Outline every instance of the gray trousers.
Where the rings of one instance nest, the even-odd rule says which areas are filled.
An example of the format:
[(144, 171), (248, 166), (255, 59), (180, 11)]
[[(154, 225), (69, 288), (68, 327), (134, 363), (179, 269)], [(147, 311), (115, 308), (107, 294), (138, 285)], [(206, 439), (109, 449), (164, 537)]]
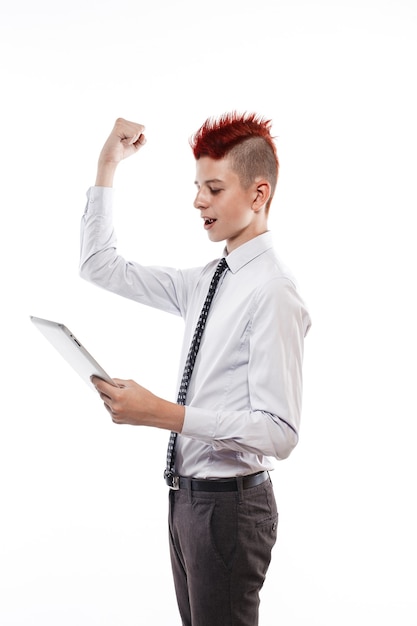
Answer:
[(243, 490), (240, 483), (238, 492), (217, 493), (196, 491), (187, 488), (176, 491), (170, 490), (169, 523), (171, 560), (177, 600), (183, 626), (258, 626), (259, 596), (271, 558), (271, 552), (276, 540), (278, 516), (271, 480), (267, 479), (263, 484)]

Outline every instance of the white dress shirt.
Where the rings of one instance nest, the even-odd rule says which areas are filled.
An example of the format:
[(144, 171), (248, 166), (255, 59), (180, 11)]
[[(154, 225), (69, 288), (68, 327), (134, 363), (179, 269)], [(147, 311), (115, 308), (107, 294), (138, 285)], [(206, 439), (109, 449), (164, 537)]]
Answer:
[[(301, 409), (303, 342), (311, 320), (288, 271), (273, 252), (271, 232), (266, 232), (242, 245), (226, 256), (228, 268), (220, 281), (210, 311), (187, 394), (183, 429), (176, 442), (176, 472), (183, 476), (199, 478), (219, 478), (250, 474), (265, 469), (273, 469), (273, 458), (286, 459), (298, 441)], [(148, 267), (126, 260), (117, 254), (112, 218), (113, 189), (93, 186), (87, 193), (88, 202), (81, 222), (81, 249), (80, 272), (82, 277), (106, 289), (136, 301), (183, 317), (186, 324), (178, 377), (179, 382), (191, 340), (218, 259), (203, 267), (181, 270), (162, 267)], [(161, 468), (165, 464), (161, 454)]]

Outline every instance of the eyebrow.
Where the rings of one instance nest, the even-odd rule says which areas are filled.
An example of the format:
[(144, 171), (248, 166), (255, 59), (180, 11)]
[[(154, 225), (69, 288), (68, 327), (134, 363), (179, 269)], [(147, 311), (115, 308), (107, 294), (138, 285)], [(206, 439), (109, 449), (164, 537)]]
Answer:
[[(222, 180), (217, 178), (212, 178), (214, 179), (210, 179), (203, 181), (205, 185), (206, 184), (215, 183), (219, 183), (223, 184), (223, 182)], [(195, 183), (193, 184), (197, 185), (199, 184), (197, 180), (193, 182)]]

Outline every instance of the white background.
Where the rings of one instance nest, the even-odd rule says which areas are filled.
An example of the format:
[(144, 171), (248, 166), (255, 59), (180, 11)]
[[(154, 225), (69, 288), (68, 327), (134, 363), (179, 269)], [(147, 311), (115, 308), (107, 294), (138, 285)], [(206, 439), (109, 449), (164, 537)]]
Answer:
[(117, 227), (121, 252), (141, 262), (182, 266), (202, 264), (219, 255), (223, 246), (208, 243), (193, 205), (194, 162), (187, 140), (206, 118), (232, 109), (257, 111), (272, 119), (281, 164), (280, 179), (270, 222), (278, 252), (295, 273), (314, 322), (306, 343), (304, 411), (300, 444), (288, 460), (278, 465), (273, 477), (280, 513), (279, 537), (262, 597), (262, 626), (417, 625), (416, 574), (416, 288), (416, 111), (417, 7), (411, 0), (224, 0), (196, 1), (85, 0), (57, 1), (1, 0), (0, 29), (1, 77), (1, 303), (0, 532), (0, 624), (7, 626), (179, 626), (169, 564), (166, 534), (167, 492), (161, 477), (168, 433), (113, 425), (100, 402), (28, 321), (31, 314), (64, 321), (113, 376), (135, 379), (164, 397), (174, 399), (182, 322), (97, 289), (78, 278), (79, 223), (88, 186), (94, 183), (96, 159), (116, 117), (121, 116), (146, 124), (148, 143), (140, 154), (122, 164), (116, 178)]

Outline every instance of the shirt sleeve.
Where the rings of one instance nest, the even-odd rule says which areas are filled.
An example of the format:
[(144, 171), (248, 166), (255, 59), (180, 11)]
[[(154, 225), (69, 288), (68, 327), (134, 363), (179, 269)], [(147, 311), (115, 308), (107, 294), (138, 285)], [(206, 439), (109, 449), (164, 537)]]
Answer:
[(87, 204), (81, 222), (80, 251), (80, 273), (81, 277), (99, 286), (122, 296), (176, 315), (183, 315), (187, 305), (189, 276), (190, 272), (164, 267), (147, 267), (134, 262), (125, 260), (117, 251), (117, 241), (112, 218), (113, 188), (93, 187), (87, 191)]
[(236, 452), (270, 456), (280, 459), (286, 458), (297, 444), (301, 412), (302, 384), (302, 368), (304, 337), (311, 325), (308, 313), (293, 284), (288, 279), (276, 279), (259, 289), (256, 296), (249, 334), (249, 357), (247, 367), (247, 379), (249, 406), (243, 410), (212, 411), (187, 405), (182, 435), (202, 440), (217, 450), (226, 449)]

